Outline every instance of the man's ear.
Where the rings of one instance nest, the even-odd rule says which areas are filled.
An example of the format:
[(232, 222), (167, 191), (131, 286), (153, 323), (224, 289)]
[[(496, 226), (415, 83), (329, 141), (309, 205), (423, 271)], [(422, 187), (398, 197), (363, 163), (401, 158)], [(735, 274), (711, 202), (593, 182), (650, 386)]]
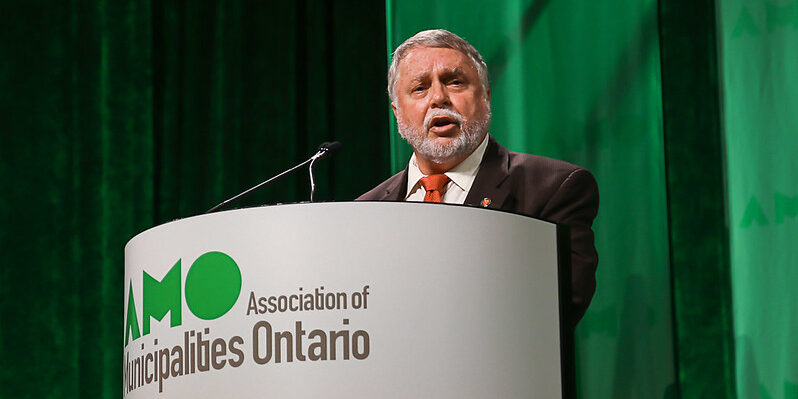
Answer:
[(487, 99), (489, 103), (491, 100), (491, 90), (489, 87), (487, 90)]
[(395, 102), (391, 102), (391, 106), (394, 117), (398, 120), (397, 112), (396, 110), (396, 106)]

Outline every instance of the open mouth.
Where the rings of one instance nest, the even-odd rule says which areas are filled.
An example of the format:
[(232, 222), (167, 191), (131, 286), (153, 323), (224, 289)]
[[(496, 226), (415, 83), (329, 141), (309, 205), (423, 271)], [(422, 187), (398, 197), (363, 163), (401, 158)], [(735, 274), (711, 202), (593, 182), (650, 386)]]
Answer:
[(448, 116), (437, 116), (432, 118), (429, 125), (430, 126), (429, 130), (436, 131), (436, 132), (440, 131), (444, 131), (452, 128), (457, 126), (456, 121), (452, 118)]

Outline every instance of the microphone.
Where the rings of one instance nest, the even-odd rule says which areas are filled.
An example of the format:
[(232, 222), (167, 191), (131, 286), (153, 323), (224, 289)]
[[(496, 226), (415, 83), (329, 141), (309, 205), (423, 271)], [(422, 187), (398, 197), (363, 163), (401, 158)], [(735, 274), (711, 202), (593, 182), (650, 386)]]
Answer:
[(322, 143), (319, 149), (317, 154), (319, 153), (323, 154), (317, 159), (334, 156), (336, 154), (341, 150), (342, 144), (337, 141), (332, 142), (328, 142)]
[(260, 183), (241, 193), (231, 198), (224, 201), (205, 212), (205, 214), (216, 212), (225, 206), (248, 195), (274, 181), (310, 163), (309, 169), (311, 186), (310, 200), (312, 203), (315, 190), (315, 185), (312, 168), (314, 163), (320, 159), (331, 157), (341, 150), (342, 144), (337, 141), (333, 142), (326, 142), (322, 144), (314, 155), (308, 159), (297, 165), (265, 181)]

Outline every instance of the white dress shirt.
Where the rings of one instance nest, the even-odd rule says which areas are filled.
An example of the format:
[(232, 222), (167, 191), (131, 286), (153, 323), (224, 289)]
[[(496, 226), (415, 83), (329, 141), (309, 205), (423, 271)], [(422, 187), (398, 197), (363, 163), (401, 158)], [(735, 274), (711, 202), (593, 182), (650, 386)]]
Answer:
[[(463, 161), (448, 171), (444, 173), (450, 180), (445, 187), (441, 198), (443, 203), (463, 204), (474, 181), (488, 144), (488, 136), (487, 133), (481, 144)], [(408, 167), (408, 179), (407, 194), (405, 200), (410, 201), (423, 202), (426, 192), (420, 183), (420, 179), (426, 176), (420, 170), (414, 153), (411, 157)]]

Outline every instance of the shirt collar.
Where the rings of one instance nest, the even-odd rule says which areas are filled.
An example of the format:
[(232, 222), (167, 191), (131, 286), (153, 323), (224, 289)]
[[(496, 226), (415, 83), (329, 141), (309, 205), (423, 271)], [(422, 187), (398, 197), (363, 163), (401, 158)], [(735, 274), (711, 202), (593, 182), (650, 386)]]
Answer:
[[(465, 192), (469, 191), (474, 181), (487, 147), (489, 134), (486, 134), (482, 142), (467, 158), (444, 174), (448, 176), (452, 182)], [(406, 197), (413, 193), (417, 189), (420, 184), (419, 180), (426, 176), (419, 169), (415, 153), (412, 154), (408, 166), (408, 184), (406, 193)]]

